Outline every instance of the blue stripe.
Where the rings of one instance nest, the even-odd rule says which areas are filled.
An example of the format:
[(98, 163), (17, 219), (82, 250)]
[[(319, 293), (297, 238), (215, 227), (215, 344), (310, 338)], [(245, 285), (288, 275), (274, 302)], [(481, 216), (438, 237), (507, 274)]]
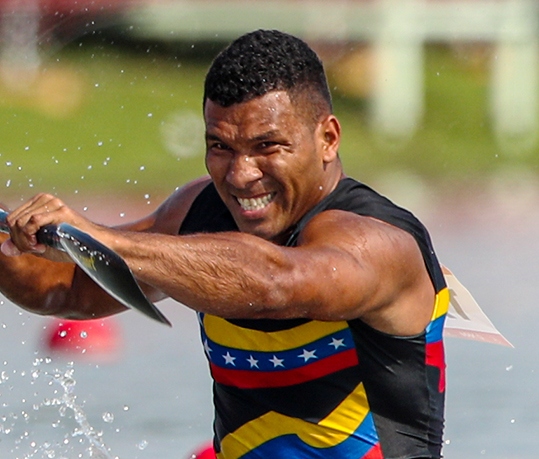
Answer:
[(286, 435), (270, 440), (242, 456), (241, 459), (265, 459), (269, 458), (276, 459), (362, 459), (378, 442), (378, 437), (375, 430), (373, 418), (370, 412), (355, 432), (346, 440), (332, 447), (322, 448), (317, 448), (310, 446), (305, 443), (295, 434)]
[(445, 321), (446, 315), (444, 315), (429, 323), (426, 329), (426, 340), (427, 344), (428, 344), (442, 340), (443, 333), (443, 329)]
[[(224, 368), (241, 370), (264, 371), (263, 372), (288, 370), (302, 367), (306, 365), (340, 353), (348, 350), (354, 346), (352, 335), (349, 329), (345, 329), (326, 336), (318, 340), (303, 346), (289, 350), (284, 351), (270, 352), (243, 350), (220, 345), (209, 339), (202, 326), (201, 330), (202, 340), (206, 348), (208, 345), (212, 352), (206, 353), (209, 359), (213, 364)], [(310, 352), (314, 352), (314, 358), (308, 358), (302, 357), (305, 351)], [(342, 345), (335, 347), (334, 342), (342, 340)], [(276, 365), (277, 360), (282, 361), (282, 365)], [(234, 357), (233, 364), (230, 363), (230, 357)], [(229, 356), (229, 363), (228, 363), (224, 356)], [(256, 366), (253, 364), (256, 360)]]

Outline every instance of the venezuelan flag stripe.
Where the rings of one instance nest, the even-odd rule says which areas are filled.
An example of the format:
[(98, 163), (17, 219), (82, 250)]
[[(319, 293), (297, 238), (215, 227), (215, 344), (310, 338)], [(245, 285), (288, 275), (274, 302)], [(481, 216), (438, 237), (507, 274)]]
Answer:
[(350, 329), (345, 329), (307, 344), (303, 347), (287, 349), (282, 351), (268, 352), (257, 350), (244, 350), (221, 345), (211, 340), (202, 329), (201, 333), (207, 355), (212, 364), (222, 367), (255, 371), (276, 371), (301, 367), (313, 361), (318, 361), (350, 349), (355, 349), (354, 342)]
[(347, 322), (329, 322), (311, 321), (291, 329), (273, 332), (269, 332), (247, 329), (243, 329), (221, 318), (207, 314), (202, 317), (202, 325), (208, 338), (215, 343), (225, 346), (237, 349), (252, 350), (259, 350), (269, 352), (275, 352), (304, 346), (327, 335), (332, 334), (341, 330), (348, 328)]
[(429, 323), (426, 330), (426, 340), (427, 344), (433, 343), (442, 340), (443, 334), (443, 330), (446, 316), (444, 315)]
[(436, 294), (435, 306), (431, 320), (433, 321), (447, 314), (449, 309), (450, 299), (450, 295), (449, 291), (447, 287), (445, 287)]
[(300, 367), (288, 370), (272, 371), (263, 371), (241, 370), (225, 368), (210, 363), (210, 367), (213, 379), (218, 383), (244, 389), (267, 388), (271, 388), (284, 387), (308, 382), (347, 368), (352, 367), (358, 364), (357, 354), (355, 349), (351, 349)]
[(446, 370), (445, 355), (443, 340), (443, 331), (446, 315), (449, 308), (450, 297), (448, 288), (443, 288), (437, 295), (435, 308), (432, 321), (428, 326), (426, 330), (426, 365), (438, 368), (440, 374), (438, 386), (439, 393), (444, 392), (446, 383), (446, 378), (445, 374)]
[(329, 459), (379, 459), (375, 452), (379, 449), (379, 441), (362, 382), (335, 410), (317, 424), (290, 417), (274, 412), (270, 412), (244, 425), (224, 438), (221, 443), (221, 451), (218, 455), (218, 459), (244, 459), (277, 458), (298, 459), (306, 457)]
[(426, 346), (426, 364), (434, 367), (438, 368), (440, 372), (440, 376), (438, 388), (439, 392), (444, 392), (446, 383), (445, 372), (446, 369), (445, 356), (443, 341), (439, 341), (432, 343), (428, 343)]

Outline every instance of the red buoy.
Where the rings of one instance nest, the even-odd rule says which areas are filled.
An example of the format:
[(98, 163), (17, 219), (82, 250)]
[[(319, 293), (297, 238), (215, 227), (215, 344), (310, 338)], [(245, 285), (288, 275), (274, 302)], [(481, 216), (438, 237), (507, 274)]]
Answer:
[(114, 359), (117, 355), (120, 346), (119, 331), (117, 326), (111, 318), (105, 319), (79, 320), (54, 320), (52, 324), (47, 327), (46, 347), (52, 352), (84, 357), (104, 359), (105, 360)]
[(213, 447), (213, 443), (212, 442), (208, 442), (197, 449), (189, 456), (188, 455), (188, 459), (216, 459), (216, 455)]

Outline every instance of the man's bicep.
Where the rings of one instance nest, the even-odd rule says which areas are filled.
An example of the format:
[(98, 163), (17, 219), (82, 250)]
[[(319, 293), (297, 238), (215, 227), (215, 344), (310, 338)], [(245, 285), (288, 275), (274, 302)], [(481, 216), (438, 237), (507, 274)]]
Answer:
[(419, 268), (411, 266), (421, 262), (421, 256), (416, 243), (408, 233), (378, 220), (342, 211), (328, 211), (314, 218), (309, 224), (300, 239), (300, 246), (313, 251), (313, 258), (310, 264), (320, 303), (319, 310), (312, 313), (324, 315), (316, 318), (328, 320), (355, 319), (391, 304), (403, 289), (407, 288), (411, 270)]

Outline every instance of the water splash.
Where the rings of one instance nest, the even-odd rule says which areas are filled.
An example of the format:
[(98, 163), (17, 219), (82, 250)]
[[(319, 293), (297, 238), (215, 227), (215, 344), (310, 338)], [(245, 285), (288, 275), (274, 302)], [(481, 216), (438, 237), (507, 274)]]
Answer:
[[(3, 371), (0, 381), (0, 394), (5, 391), (13, 391), (18, 384), (16, 380), (18, 376), (31, 378), (31, 385), (46, 383), (53, 391), (49, 397), (30, 404), (30, 408), (26, 408), (27, 401), (24, 395), (22, 399), (23, 407), (19, 410), (12, 410), (9, 403), (4, 403), (2, 408), (9, 409), (0, 415), (0, 441), (9, 437), (12, 445), (11, 454), (20, 459), (66, 459), (70, 458), (119, 459), (112, 455), (102, 439), (103, 433), (95, 430), (89, 422), (87, 416), (77, 398), (75, 391), (74, 365), (71, 361), (62, 369), (53, 369), (47, 366), (53, 362), (51, 358), (36, 358), (30, 371), (23, 370), (19, 373)], [(32, 427), (42, 423), (48, 421), (56, 433), (50, 433), (43, 437), (44, 432), (35, 432)], [(32, 396), (38, 396), (37, 389)], [(58, 432), (62, 432), (59, 439)]]
[(73, 417), (79, 427), (72, 432), (73, 437), (80, 436), (84, 436), (88, 441), (90, 445), (90, 456), (99, 459), (113, 459), (102, 439), (101, 434), (95, 431), (88, 421), (86, 415), (81, 406), (76, 403), (76, 396), (74, 392), (76, 381), (73, 376), (74, 374), (74, 368), (70, 367), (62, 373), (57, 371), (53, 376), (54, 382), (60, 384), (63, 389), (63, 393), (60, 398), (50, 400), (51, 404), (59, 407), (59, 412), (61, 416), (66, 416), (67, 409), (73, 413)]

